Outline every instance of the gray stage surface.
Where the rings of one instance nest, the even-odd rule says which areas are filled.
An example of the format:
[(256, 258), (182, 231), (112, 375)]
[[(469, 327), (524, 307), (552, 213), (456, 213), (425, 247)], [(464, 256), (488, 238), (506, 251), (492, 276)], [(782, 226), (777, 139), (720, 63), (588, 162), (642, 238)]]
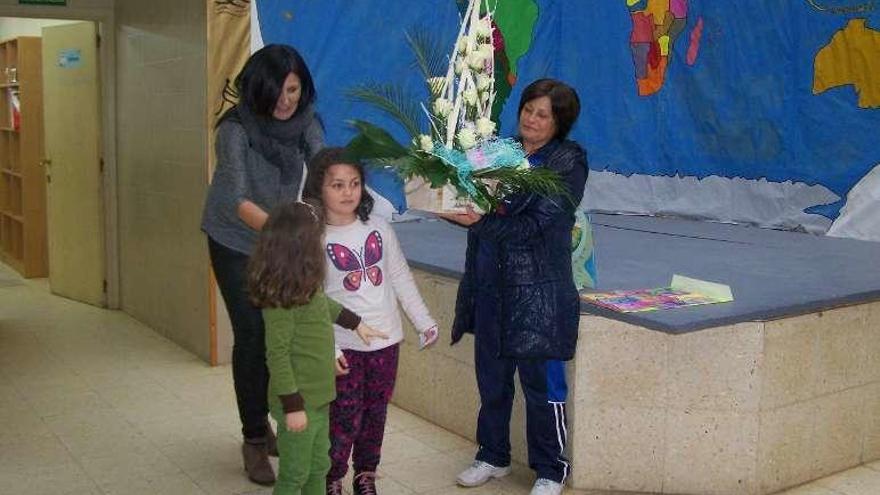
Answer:
[[(880, 243), (843, 239), (717, 223), (649, 217), (593, 214), (592, 219), (597, 254), (599, 290), (666, 287), (674, 274), (730, 285), (735, 302), (645, 313), (619, 313), (582, 302), (582, 311), (624, 321), (659, 331), (676, 334), (747, 321), (762, 321), (820, 311), (839, 306), (880, 300)], [(441, 221), (430, 219), (394, 224), (402, 246), (412, 267), (460, 279), (464, 263), (466, 230)]]

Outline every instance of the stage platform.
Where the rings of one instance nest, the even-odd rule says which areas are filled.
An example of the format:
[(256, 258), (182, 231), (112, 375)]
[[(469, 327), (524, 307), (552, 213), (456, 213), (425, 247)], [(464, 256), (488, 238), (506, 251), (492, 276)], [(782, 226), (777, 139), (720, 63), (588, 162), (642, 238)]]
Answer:
[[(652, 288), (668, 285), (673, 273), (731, 285), (735, 302), (649, 313), (622, 314), (582, 303), (581, 334), (576, 358), (569, 363), (569, 447), (573, 468), (570, 483), (574, 488), (681, 494), (770, 494), (880, 457), (880, 244), (723, 224), (670, 219), (593, 214), (592, 218), (599, 266), (598, 289)], [(467, 336), (460, 345), (448, 347), (456, 289), (464, 262), (465, 230), (440, 221), (425, 220), (394, 225), (423, 295), (443, 329), (442, 342), (429, 352), (418, 352), (412, 339), (404, 345), (394, 403), (454, 432), (473, 438), (479, 401), (473, 372), (472, 339)], [(525, 464), (524, 423), (521, 399), (516, 404), (511, 428), (514, 457)]]

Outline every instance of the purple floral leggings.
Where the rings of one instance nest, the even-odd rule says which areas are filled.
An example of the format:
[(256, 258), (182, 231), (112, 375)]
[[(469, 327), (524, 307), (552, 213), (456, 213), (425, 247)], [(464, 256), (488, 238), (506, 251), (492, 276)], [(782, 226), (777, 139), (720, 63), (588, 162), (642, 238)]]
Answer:
[(328, 483), (343, 478), (347, 472), (349, 456), (351, 455), (355, 473), (375, 472), (380, 460), (388, 405), (394, 388), (398, 363), (399, 345), (396, 344), (380, 350), (365, 352), (343, 350), (350, 372), (336, 379), (337, 398), (330, 406), (330, 457), (332, 464), (327, 477)]

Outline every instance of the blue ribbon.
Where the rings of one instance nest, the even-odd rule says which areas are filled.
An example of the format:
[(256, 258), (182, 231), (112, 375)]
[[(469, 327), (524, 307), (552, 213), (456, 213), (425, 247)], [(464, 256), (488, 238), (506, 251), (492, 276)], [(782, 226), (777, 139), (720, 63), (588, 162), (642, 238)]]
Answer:
[(450, 148), (435, 142), (431, 154), (436, 156), (456, 170), (460, 186), (467, 191), (471, 197), (477, 197), (477, 191), (472, 180), (472, 176), (475, 169), (473, 160), (479, 160), (479, 170), (491, 170), (508, 167), (517, 167), (525, 160), (526, 156), (521, 144), (513, 139), (495, 139), (483, 142), (477, 147), (466, 153), (458, 149)]

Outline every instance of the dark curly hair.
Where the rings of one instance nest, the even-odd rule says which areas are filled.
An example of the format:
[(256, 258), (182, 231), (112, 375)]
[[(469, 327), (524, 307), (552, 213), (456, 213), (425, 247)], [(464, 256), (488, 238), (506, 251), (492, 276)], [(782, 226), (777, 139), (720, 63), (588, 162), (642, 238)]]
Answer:
[(307, 179), (303, 194), (305, 198), (319, 201), (323, 203), (322, 190), (327, 169), (331, 166), (340, 164), (351, 166), (358, 172), (361, 182), (361, 198), (355, 212), (360, 221), (367, 221), (374, 205), (374, 200), (366, 189), (364, 167), (361, 162), (351, 157), (345, 148), (329, 147), (323, 149), (313, 156), (309, 163)]
[(280, 205), (272, 210), (261, 232), (248, 267), (248, 286), (252, 303), (261, 308), (289, 307), (307, 304), (324, 281), (326, 265), (323, 243), (325, 225), (320, 205), (292, 202)]

